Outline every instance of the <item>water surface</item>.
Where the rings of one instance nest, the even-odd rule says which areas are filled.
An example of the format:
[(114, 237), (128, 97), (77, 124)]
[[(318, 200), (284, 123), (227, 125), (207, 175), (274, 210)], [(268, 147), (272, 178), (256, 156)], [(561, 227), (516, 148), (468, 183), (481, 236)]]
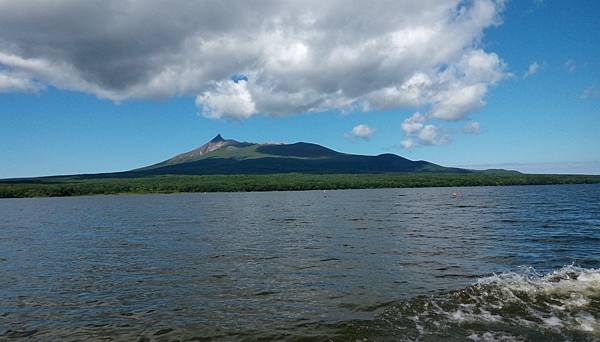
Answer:
[(288, 339), (344, 340), (493, 340), (597, 340), (600, 336), (600, 196), (600, 185), (398, 189), (284, 192), (106, 196), (0, 200), (0, 339), (71, 340), (98, 339), (131, 340), (190, 340), (202, 338), (224, 340)]

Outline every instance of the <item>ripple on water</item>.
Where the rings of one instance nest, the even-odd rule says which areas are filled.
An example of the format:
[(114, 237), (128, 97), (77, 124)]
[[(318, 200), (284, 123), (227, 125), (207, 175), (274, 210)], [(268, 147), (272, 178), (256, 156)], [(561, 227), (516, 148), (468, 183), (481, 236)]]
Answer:
[[(0, 340), (191, 340), (195, 339), (236, 340), (416, 340), (599, 340), (598, 268), (600, 264), (600, 185), (587, 185), (460, 188), (458, 199), (448, 199), (455, 188), (352, 190), (328, 191), (324, 201), (322, 192), (223, 193), (0, 200)], [(520, 264), (537, 267), (513, 272)]]

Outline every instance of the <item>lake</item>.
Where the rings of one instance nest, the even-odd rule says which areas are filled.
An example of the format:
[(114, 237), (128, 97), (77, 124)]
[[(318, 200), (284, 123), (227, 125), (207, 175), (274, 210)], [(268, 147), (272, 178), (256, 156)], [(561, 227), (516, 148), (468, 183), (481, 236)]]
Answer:
[(600, 340), (600, 184), (582, 185), (396, 189), (282, 192), (99, 196), (64, 198), (0, 199), (0, 339), (67, 340), (317, 340), (352, 341), (391, 340)]

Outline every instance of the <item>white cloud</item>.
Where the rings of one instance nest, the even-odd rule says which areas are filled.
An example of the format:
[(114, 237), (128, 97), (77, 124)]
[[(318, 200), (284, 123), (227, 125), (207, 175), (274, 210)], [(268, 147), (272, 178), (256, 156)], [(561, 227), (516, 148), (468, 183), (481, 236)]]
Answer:
[(450, 139), (449, 135), (440, 132), (440, 128), (432, 124), (428, 124), (423, 127), (416, 135), (420, 144), (427, 145), (441, 145), (450, 143)]
[(481, 130), (480, 123), (475, 121), (471, 121), (471, 122), (466, 123), (463, 128), (463, 132), (466, 134), (476, 134), (480, 133)]
[(365, 124), (360, 124), (356, 126), (346, 135), (348, 136), (346, 137), (363, 139), (368, 141), (372, 137), (376, 130), (372, 128)]
[(485, 105), (485, 98), (489, 87), (506, 77), (504, 71), (505, 65), (495, 53), (486, 53), (481, 50), (474, 50), (464, 55), (458, 63), (441, 73), (439, 82), (442, 86), (431, 92), (432, 94), (431, 99), (432, 107), (429, 116), (437, 119), (455, 121), (464, 119), (468, 114), (477, 110)]
[[(504, 62), (494, 53), (487, 53), (482, 50), (472, 50), (465, 54), (464, 54), (454, 70), (452, 68), (448, 70), (454, 73), (451, 79), (455, 82), (462, 81), (465, 85), (482, 83), (492, 85), (504, 78), (506, 76), (503, 70), (505, 67)], [(463, 74), (464, 78), (460, 79)]]
[(419, 131), (423, 128), (426, 117), (418, 112), (416, 112), (410, 117), (404, 120), (404, 121), (401, 125), (402, 130), (407, 134), (411, 134), (415, 133)]
[(595, 86), (592, 85), (587, 87), (580, 96), (580, 99), (589, 99), (596, 98), (600, 97), (600, 89)]
[(528, 70), (524, 73), (523, 78), (524, 79), (526, 79), (531, 76), (539, 72), (539, 71), (541, 67), (540, 63), (534, 62), (533, 63), (529, 65)]
[(568, 72), (573, 72), (576, 70), (577, 66), (576, 60), (570, 59), (565, 62), (565, 68), (566, 68)]
[[(58, 0), (51, 2), (21, 0), (0, 2), (0, 72), (16, 74), (25, 82), (91, 93), (99, 97), (120, 101), (135, 98), (163, 98), (181, 95), (194, 96), (203, 114), (209, 117), (243, 119), (261, 113), (279, 115), (330, 110), (414, 108), (427, 112), (429, 117), (445, 120), (459, 120), (483, 106), (489, 89), (506, 75), (503, 62), (495, 53), (481, 50), (484, 29), (500, 23), (499, 15), (503, 8), (503, 0), (477, 0), (466, 2), (455, 0), (392, 1), (385, 2), (330, 0), (289, 1), (269, 0), (258, 2), (236, 1), (163, 2), (156, 0), (128, 0), (86, 1)], [(235, 83), (229, 79), (234, 75), (246, 75), (248, 80)]]
[(42, 89), (44, 86), (26, 77), (14, 74), (4, 73), (0, 70), (0, 93), (17, 92), (36, 92)]
[(487, 91), (487, 88), (485, 84), (476, 84), (467, 86), (446, 90), (438, 94), (438, 101), (434, 104), (430, 114), (434, 118), (445, 120), (450, 120), (454, 121), (464, 119), (469, 113), (477, 110), (484, 106), (485, 102), (483, 99)]
[(228, 80), (218, 82), (213, 91), (206, 91), (196, 98), (196, 102), (199, 106), (203, 107), (202, 112), (203, 115), (210, 118), (220, 118), (224, 116), (235, 119), (245, 119), (256, 113), (256, 109), (252, 97), (247, 88), (247, 81), (243, 80), (236, 81)]
[(406, 149), (410, 149), (414, 147), (416, 147), (416, 145), (415, 141), (411, 138), (407, 138), (403, 140), (402, 139), (401, 143), (400, 143), (402, 147)]
[[(233, 0), (166, 3), (158, 0), (52, 1), (21, 0), (0, 2), (0, 91), (37, 91), (49, 85), (62, 89), (86, 92), (102, 98), (120, 101), (137, 98), (150, 99), (192, 95), (202, 115), (208, 118), (242, 120), (259, 114), (284, 115), (308, 112), (391, 109), (405, 108), (418, 111), (400, 125), (405, 135), (401, 145), (407, 148), (450, 143), (450, 137), (442, 122), (463, 120), (486, 104), (485, 98), (491, 88), (507, 76), (505, 64), (497, 54), (481, 49), (484, 30), (501, 23), (499, 16), (504, 6), (504, 0), (441, 0), (403, 1), (294, 1), (266, 0), (259, 3)], [(368, 140), (375, 131), (366, 125), (358, 125), (347, 135)], [(533, 62), (527, 74), (534, 74), (541, 67)]]
[(427, 117), (417, 112), (405, 120), (401, 125), (401, 127), (407, 137), (400, 143), (402, 147), (408, 149), (422, 145), (442, 145), (450, 143), (451, 139), (449, 134), (443, 132), (441, 128), (432, 124), (426, 124), (427, 120)]

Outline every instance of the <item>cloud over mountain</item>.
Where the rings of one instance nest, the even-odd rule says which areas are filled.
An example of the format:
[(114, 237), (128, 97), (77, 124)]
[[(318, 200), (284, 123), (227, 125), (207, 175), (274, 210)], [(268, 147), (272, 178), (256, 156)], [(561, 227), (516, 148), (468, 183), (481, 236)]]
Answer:
[(405, 132), (406, 138), (400, 142), (402, 147), (408, 149), (422, 145), (444, 145), (451, 142), (450, 136), (446, 133), (441, 128), (436, 125), (426, 123), (428, 119), (427, 116), (417, 112), (405, 120), (401, 125), (401, 129)]
[(62, 0), (51, 1), (0, 1), (0, 87), (13, 91), (36, 91), (47, 85), (94, 94), (99, 97), (119, 101), (135, 98), (162, 98), (182, 95), (195, 97), (202, 114), (208, 117), (243, 119), (261, 113), (279, 115), (330, 110), (413, 108), (427, 112), (427, 119), (460, 120), (484, 105), (488, 89), (504, 77), (504, 63), (495, 53), (482, 50), (480, 42), (485, 29), (498, 23), (503, 4), (501, 0), (478, 0), (466, 2), (454, 0), (392, 1), (278, 1), (274, 0), (240, 1), (175, 1), (168, 3), (156, 0), (92, 0), (88, 1)]
[(350, 138), (355, 138), (362, 139), (367, 141), (370, 140), (376, 131), (376, 129), (372, 128), (365, 124), (360, 124), (356, 126), (350, 131), (350, 132), (345, 135)]

